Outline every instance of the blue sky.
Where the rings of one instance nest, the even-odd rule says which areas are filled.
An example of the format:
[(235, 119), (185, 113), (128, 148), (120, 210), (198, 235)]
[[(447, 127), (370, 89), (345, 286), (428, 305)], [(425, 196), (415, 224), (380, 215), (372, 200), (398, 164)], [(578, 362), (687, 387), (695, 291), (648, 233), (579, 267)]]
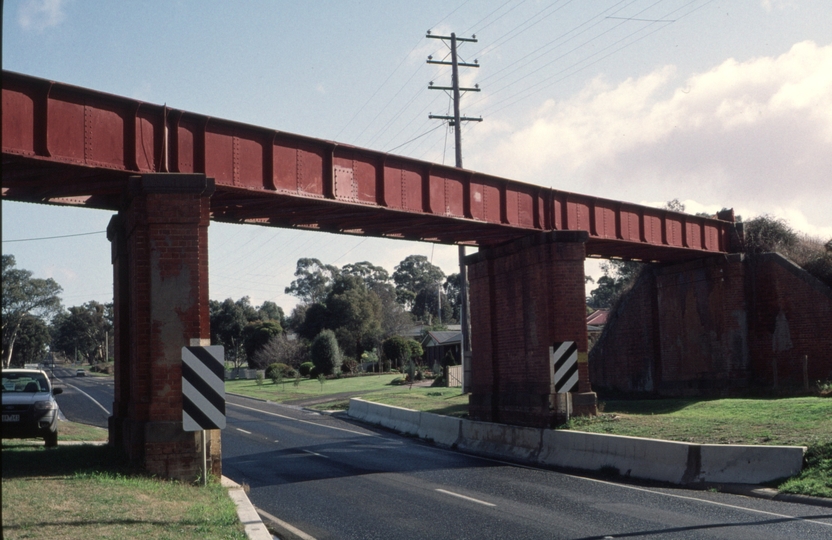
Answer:
[[(427, 114), (446, 114), (450, 102), (444, 92), (427, 90), (428, 83), (449, 84), (449, 70), (424, 63), (428, 55), (443, 57), (447, 51), (439, 40), (425, 39), (425, 33), (477, 36), (478, 42), (461, 47), (461, 57), (482, 67), (462, 71), (464, 85), (480, 84), (482, 92), (463, 97), (463, 114), (484, 117), (484, 122), (462, 126), (465, 168), (535, 184), (655, 206), (677, 197), (693, 212), (732, 207), (745, 218), (766, 214), (786, 219), (800, 232), (832, 238), (832, 9), (827, 0), (748, 0), (742, 3), (710, 0), (525, 0), (237, 2), (185, 1), (6, 0), (3, 15), (3, 68), (204, 114), (438, 162), (453, 163), (453, 134)], [(284, 294), (299, 257), (315, 257), (336, 265), (368, 260), (390, 270), (408, 254), (424, 254), (449, 273), (457, 271), (455, 247), (257, 227), (212, 224), (209, 231), (211, 298), (250, 296), (255, 305), (269, 299), (290, 310), (297, 300)], [(110, 212), (2, 202), (3, 250), (39, 277), (53, 277), (65, 288), (64, 304), (71, 307), (89, 300), (112, 301), (110, 249), (104, 233)], [(81, 233), (97, 234), (62, 239), (13, 241)], [(588, 262), (587, 270), (597, 276), (597, 264)]]

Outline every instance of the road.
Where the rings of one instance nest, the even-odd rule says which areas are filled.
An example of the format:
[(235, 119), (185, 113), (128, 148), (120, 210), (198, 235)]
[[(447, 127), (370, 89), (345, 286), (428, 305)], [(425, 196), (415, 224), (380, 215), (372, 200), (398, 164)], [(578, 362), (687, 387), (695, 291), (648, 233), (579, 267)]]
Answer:
[(291, 407), (228, 396), (227, 407), (228, 426), (223, 433), (223, 471), (227, 477), (250, 486), (249, 498), (259, 508), (319, 539), (378, 539), (401, 538), (464, 539), (613, 538), (832, 539), (832, 510), (727, 494), (618, 484), (474, 457), (357, 424), (346, 419), (312, 413)]
[(63, 392), (55, 398), (65, 418), (71, 421), (107, 428), (108, 424), (108, 417), (111, 416), (114, 392), (114, 382), (112, 377), (89, 376), (83, 377), (76, 377), (76, 368), (55, 367), (53, 385), (63, 388)]

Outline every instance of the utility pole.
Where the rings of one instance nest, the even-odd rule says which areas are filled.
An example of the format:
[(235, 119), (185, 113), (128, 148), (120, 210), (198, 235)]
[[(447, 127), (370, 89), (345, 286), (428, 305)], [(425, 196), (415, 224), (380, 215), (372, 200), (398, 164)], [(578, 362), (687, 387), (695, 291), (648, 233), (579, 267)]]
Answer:
[[(469, 91), (480, 92), (479, 84), (472, 88), (460, 88), (458, 67), (465, 67), (479, 68), (479, 64), (474, 59), (474, 63), (459, 62), (457, 51), (457, 43), (477, 42), (475, 34), (470, 38), (459, 38), (453, 33), (448, 36), (435, 36), (428, 31), (426, 38), (440, 39), (444, 42), (450, 41), (451, 62), (434, 60), (429, 55), (427, 64), (452, 65), (452, 86), (448, 87), (429, 85), (429, 89), (443, 90), (452, 92), (454, 112), (453, 116), (428, 114), (430, 119), (436, 119), (447, 120), (454, 129), (455, 139), (455, 167), (463, 168), (461, 145), (461, 121), (482, 121), (482, 117), (475, 118), (461, 116), (460, 111), (461, 92)], [(469, 304), (467, 270), (465, 263), (466, 250), (464, 245), (459, 244), (460, 290), (461, 301), (460, 312), (461, 334), (462, 338), (461, 347), (463, 370), (463, 386), (462, 391), (466, 393), (471, 391), (471, 356)]]

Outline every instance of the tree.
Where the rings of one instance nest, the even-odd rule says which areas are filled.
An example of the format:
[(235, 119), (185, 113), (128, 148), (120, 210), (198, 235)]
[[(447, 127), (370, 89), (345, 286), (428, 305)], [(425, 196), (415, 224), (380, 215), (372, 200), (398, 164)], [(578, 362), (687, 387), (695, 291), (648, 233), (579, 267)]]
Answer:
[(101, 304), (92, 300), (80, 306), (74, 306), (56, 316), (53, 321), (52, 328), (52, 345), (53, 351), (58, 351), (76, 359), (76, 355), (88, 363), (105, 362), (107, 358), (106, 343), (108, 334), (112, 334), (113, 326), (113, 309), (112, 304)]
[(4, 255), (2, 257), (2, 328), (3, 368), (9, 367), (18, 333), (26, 315), (44, 319), (59, 311), (61, 307), (59, 295), (63, 289), (52, 278), (44, 279), (32, 278), (32, 271), (16, 268), (14, 255)]
[(48, 326), (42, 319), (28, 315), (24, 317), (20, 326), (15, 344), (10, 366), (13, 367), (21, 367), (29, 363), (40, 363), (48, 353), (48, 346), (51, 339)]
[(282, 308), (273, 302), (269, 301), (264, 301), (262, 305), (257, 310), (259, 320), (270, 320), (277, 321), (281, 328), (286, 328), (286, 318)]
[(331, 374), (341, 367), (342, 357), (340, 349), (334, 333), (330, 330), (323, 330), (313, 341), (311, 345), (310, 352), (311, 359), (315, 366), (319, 374), (326, 375)]
[(745, 243), (745, 251), (751, 254), (769, 252), (784, 252), (799, 242), (798, 236), (786, 222), (768, 215), (764, 215), (750, 220), (744, 224), (743, 230)]
[(389, 273), (382, 267), (374, 266), (369, 262), (365, 261), (357, 263), (344, 265), (340, 270), (340, 274), (346, 276), (354, 276), (359, 278), (364, 282), (368, 289), (378, 293), (378, 289), (391, 288)]
[(277, 320), (258, 320), (247, 324), (243, 330), (243, 337), (244, 349), (250, 365), (253, 369), (252, 360), (257, 351), (264, 346), (275, 336), (283, 332), (282, 328)]
[(348, 275), (341, 275), (336, 279), (332, 290), (326, 300), (327, 321), (326, 326), (332, 329), (344, 354), (354, 359), (360, 356), (362, 352), (373, 348), (381, 338), (381, 327), (382, 305), (377, 295), (368, 289), (364, 281), (357, 277)]
[(230, 297), (222, 302), (214, 301), (209, 302), (210, 321), (212, 341), (224, 347), (226, 360), (232, 361), (235, 368), (240, 367), (245, 359), (244, 338), (243, 332), (248, 323), (257, 319), (257, 312), (250, 304), (248, 297), (244, 297), (235, 302)]
[(297, 297), (306, 303), (323, 303), (331, 288), (333, 282), (339, 271), (336, 266), (322, 264), (320, 260), (312, 258), (302, 258), (297, 261), (296, 270), (294, 274), (297, 278), (285, 290), (285, 294), (290, 294)]
[(598, 287), (591, 292), (590, 296), (587, 300), (587, 304), (595, 309), (602, 308), (610, 308), (621, 294), (634, 282), (641, 270), (645, 265), (641, 263), (630, 261), (611, 260), (603, 262), (600, 266), (604, 274), (597, 282)]
[[(448, 296), (440, 294), (441, 289), (433, 288), (425, 288), (418, 292), (414, 300), (411, 313), (418, 319), (431, 324), (435, 322), (439, 324), (446, 324), (454, 320), (453, 313), (453, 307), (448, 301)], [(436, 316), (436, 321), (433, 320)]]
[(419, 292), (425, 289), (436, 291), (438, 286), (444, 281), (445, 276), (441, 269), (428, 261), (427, 257), (420, 255), (409, 255), (396, 268), (392, 276), (396, 286), (397, 300), (407, 308), (411, 308)]
[(413, 345), (418, 347), (418, 356), (421, 356), (421, 347), (419, 343), (414, 340), (405, 338), (400, 336), (393, 336), (382, 342), (382, 351), (386, 359), (397, 367), (401, 367), (406, 362), (412, 359), (417, 350)]
[(308, 345), (302, 340), (296, 339), (290, 340), (285, 333), (281, 333), (274, 336), (262, 347), (255, 352), (250, 363), (251, 367), (257, 369), (262, 369), (274, 363), (280, 363), (285, 364), (297, 370), (299, 370), (302, 363), (306, 362), (309, 355)]
[(450, 307), (450, 311), (446, 316), (446, 310), (443, 306), (443, 320), (460, 322), (461, 318), (461, 304), (462, 306), (460, 274), (455, 273), (448, 276), (443, 286), (447, 301)]

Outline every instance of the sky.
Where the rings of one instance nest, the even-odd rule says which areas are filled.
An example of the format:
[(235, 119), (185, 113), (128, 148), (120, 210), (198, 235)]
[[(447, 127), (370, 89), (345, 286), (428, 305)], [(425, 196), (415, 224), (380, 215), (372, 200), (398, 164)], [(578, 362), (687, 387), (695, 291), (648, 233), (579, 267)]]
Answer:
[[(462, 97), (462, 115), (484, 119), (462, 125), (462, 155), (466, 169), (562, 190), (656, 206), (678, 198), (690, 213), (732, 208), (746, 220), (762, 214), (784, 219), (797, 231), (828, 240), (832, 235), (832, 5), (826, 0), (746, 0), (742, 2), (707, 0), (425, 0), (255, 1), (233, 2), (182, 0), (123, 2), (91, 0), (7, 0), (3, 3), (2, 68), (184, 110), (439, 163), (454, 164), (454, 134), (427, 114), (448, 114), (450, 96), (427, 85), (450, 85), (450, 69), (425, 63), (428, 56), (441, 60), (449, 54), (442, 40), (426, 38), (426, 32), (477, 39), (460, 47), (460, 59), (481, 67), (460, 69), (462, 86), (481, 88)], [(219, 300), (249, 296), (254, 305), (273, 300), (288, 313), (298, 300), (284, 293), (300, 257), (311, 257), (338, 266), (367, 260), (390, 271), (409, 254), (425, 255), (448, 275), (458, 271), (456, 247), (272, 228), (212, 223), (209, 229), (210, 298)], [(52, 277), (64, 288), (63, 305), (113, 301), (110, 247), (104, 233), (112, 212), (2, 201), (2, 250), (39, 278)], [(598, 278), (598, 262), (589, 261), (586, 272)]]

